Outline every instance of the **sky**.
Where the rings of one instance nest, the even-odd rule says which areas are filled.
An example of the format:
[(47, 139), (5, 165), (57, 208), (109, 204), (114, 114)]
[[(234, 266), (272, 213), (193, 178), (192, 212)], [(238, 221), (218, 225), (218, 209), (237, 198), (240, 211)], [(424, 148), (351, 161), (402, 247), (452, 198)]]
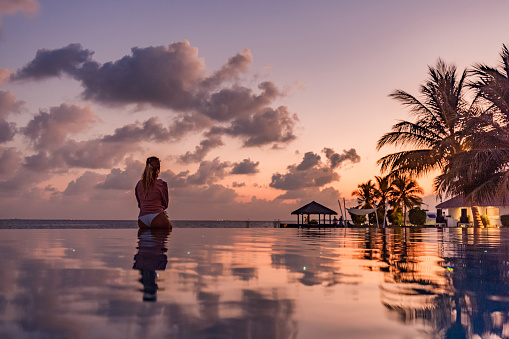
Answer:
[[(440, 58), (462, 70), (478, 63), (498, 66), (501, 47), (509, 42), (509, 23), (505, 15), (509, 10), (508, 1), (279, 1), (86, 1), (0, 0), (0, 218), (105, 219), (135, 219), (138, 212), (133, 190), (140, 177), (147, 157), (156, 155), (162, 160), (160, 177), (169, 183), (171, 200), (168, 210), (171, 219), (206, 220), (293, 220), (292, 211), (313, 200), (339, 212), (338, 201), (345, 201), (348, 208), (357, 204), (351, 195), (358, 185), (381, 174), (375, 161), (396, 149), (376, 150), (376, 141), (400, 120), (412, 120), (407, 110), (388, 96), (398, 88), (418, 96), (419, 86), (426, 80), (428, 68)], [(425, 192), (425, 207), (433, 210), (436, 204), (431, 175), (418, 180)]]

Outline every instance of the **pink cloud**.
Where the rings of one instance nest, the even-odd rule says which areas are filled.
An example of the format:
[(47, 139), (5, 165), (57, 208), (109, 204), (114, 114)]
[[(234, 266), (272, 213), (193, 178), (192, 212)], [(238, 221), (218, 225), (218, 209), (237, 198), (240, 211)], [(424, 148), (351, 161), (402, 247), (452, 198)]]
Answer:
[(2, 86), (7, 83), (11, 75), (10, 71), (8, 69), (4, 68), (0, 68), (0, 86)]
[(2, 29), (1, 24), (1, 16), (7, 14), (15, 14), (18, 12), (23, 12), (26, 14), (31, 14), (37, 11), (39, 7), (38, 2), (33, 0), (0, 0), (0, 34)]
[(17, 133), (17, 129), (15, 124), (6, 120), (7, 117), (11, 114), (17, 114), (21, 112), (24, 102), (22, 101), (17, 101), (13, 93), (9, 91), (0, 91), (0, 143), (10, 141), (15, 137), (13, 136)]
[(96, 123), (99, 119), (94, 113), (91, 106), (82, 107), (77, 105), (72, 105), (62, 104), (57, 107), (51, 107), (48, 112), (41, 111), (28, 123), (26, 127), (22, 129), (24, 135), (28, 137), (33, 143), (36, 150), (51, 150), (63, 145), (68, 135), (84, 131), (88, 129)]

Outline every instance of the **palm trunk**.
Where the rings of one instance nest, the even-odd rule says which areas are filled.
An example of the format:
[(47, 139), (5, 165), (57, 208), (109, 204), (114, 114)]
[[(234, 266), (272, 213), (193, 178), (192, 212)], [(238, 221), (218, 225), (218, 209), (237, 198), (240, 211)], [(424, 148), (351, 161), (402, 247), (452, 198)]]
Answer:
[(404, 203), (403, 206), (403, 226), (406, 227), (406, 207)]
[(479, 209), (477, 206), (473, 206), (471, 207), (473, 218), (474, 224), (474, 228), (478, 228), (483, 226), (483, 224), (480, 216)]

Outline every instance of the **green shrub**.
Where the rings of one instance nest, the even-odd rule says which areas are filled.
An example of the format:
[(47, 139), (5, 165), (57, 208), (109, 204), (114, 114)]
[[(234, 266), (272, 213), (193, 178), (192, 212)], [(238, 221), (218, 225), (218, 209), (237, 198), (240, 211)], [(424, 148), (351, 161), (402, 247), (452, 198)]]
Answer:
[(490, 225), (490, 223), (489, 219), (487, 215), (480, 215), (481, 220), (484, 227), (486, 227)]
[(500, 218), (502, 225), (502, 226), (509, 227), (509, 215), (501, 215)]
[(389, 222), (393, 225), (397, 226), (401, 226), (403, 223), (403, 216), (401, 210), (402, 209), (396, 208), (398, 209), (389, 210), (387, 215)]
[(357, 225), (360, 225), (366, 222), (366, 216), (364, 215), (356, 215), (349, 212), (352, 222)]
[(412, 208), (409, 212), (409, 222), (414, 225), (418, 225), (421, 226), (425, 224), (426, 222), (426, 212), (422, 210), (418, 207), (414, 208)]

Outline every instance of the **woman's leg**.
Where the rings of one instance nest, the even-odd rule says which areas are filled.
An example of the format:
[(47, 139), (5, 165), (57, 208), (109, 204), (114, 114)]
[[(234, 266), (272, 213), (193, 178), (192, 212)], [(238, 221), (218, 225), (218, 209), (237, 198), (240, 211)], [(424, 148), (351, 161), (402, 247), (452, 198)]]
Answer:
[(172, 225), (170, 221), (168, 216), (164, 213), (159, 213), (152, 221), (150, 228), (172, 228)]

